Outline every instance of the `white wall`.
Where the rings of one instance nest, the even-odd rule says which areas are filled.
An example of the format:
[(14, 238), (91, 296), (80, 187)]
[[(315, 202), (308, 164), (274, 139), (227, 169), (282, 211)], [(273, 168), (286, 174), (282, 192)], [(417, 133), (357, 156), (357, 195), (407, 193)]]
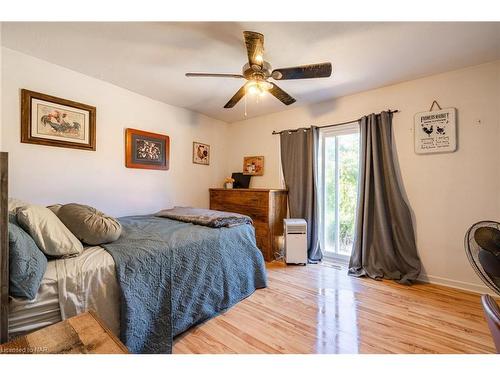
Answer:
[[(241, 170), (243, 155), (265, 155), (265, 176), (252, 178), (252, 187), (281, 187), (279, 152), (279, 137), (271, 135), (271, 131), (313, 125), (324, 125), (356, 119), (363, 115), (391, 108), (401, 110), (394, 117), (394, 138), (404, 187), (413, 211), (419, 252), (426, 277), (432, 281), (469, 289), (485, 290), (469, 265), (463, 249), (464, 233), (469, 226), (479, 220), (500, 218), (500, 61), (437, 75), (344, 97), (328, 102), (307, 106), (231, 124), (230, 129), (230, 146), (228, 172)], [(458, 152), (436, 155), (415, 155), (413, 148), (413, 119), (415, 113), (428, 110), (434, 98), (444, 107), (456, 107), (458, 111)], [(286, 91), (286, 81), (281, 85)]]
[[(1, 150), (9, 152), (10, 164), (10, 195), (28, 201), (43, 204), (78, 202), (92, 205), (112, 215), (148, 213), (173, 205), (188, 205), (208, 207), (208, 187), (221, 186), (226, 170), (226, 140), (227, 124), (190, 111), (159, 102), (107, 83), (6, 48), (2, 48), (2, 103), (3, 109)], [(97, 107), (97, 148), (96, 152), (20, 143), (20, 91), (24, 88), (88, 104)], [(127, 169), (124, 164), (124, 129), (128, 127), (170, 135), (170, 171)], [(192, 141), (199, 141), (211, 145), (211, 166), (192, 164)]]

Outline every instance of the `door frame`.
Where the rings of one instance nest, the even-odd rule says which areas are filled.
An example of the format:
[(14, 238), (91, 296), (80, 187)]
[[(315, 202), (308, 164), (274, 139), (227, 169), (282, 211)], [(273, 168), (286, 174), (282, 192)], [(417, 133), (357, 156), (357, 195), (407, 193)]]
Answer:
[[(325, 144), (324, 139), (328, 137), (333, 137), (355, 133), (359, 133), (359, 122), (356, 121), (351, 123), (320, 129), (319, 135), (318, 154), (319, 159), (318, 162), (318, 181), (320, 201), (319, 209), (320, 241), (323, 251), (323, 257), (328, 260), (332, 260), (341, 263), (348, 264), (350, 256), (338, 254), (339, 253), (326, 252), (324, 227), (325, 217), (325, 186), (324, 181), (325, 159)], [(337, 232), (339, 227), (338, 212), (338, 175), (339, 171), (338, 166), (338, 138), (336, 138), (336, 148), (335, 152), (336, 162), (336, 176), (335, 180), (336, 190), (336, 214)], [(339, 237), (337, 234), (337, 242), (336, 246), (338, 250)]]

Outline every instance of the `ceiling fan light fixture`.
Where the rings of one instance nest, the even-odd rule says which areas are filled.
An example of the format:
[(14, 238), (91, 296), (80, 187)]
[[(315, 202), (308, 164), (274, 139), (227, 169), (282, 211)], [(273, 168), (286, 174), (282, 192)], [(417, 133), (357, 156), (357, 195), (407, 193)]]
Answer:
[(261, 96), (265, 95), (265, 93), (269, 91), (273, 86), (272, 84), (264, 80), (250, 80), (246, 83), (245, 88), (246, 92), (251, 95), (255, 95), (257, 94)]

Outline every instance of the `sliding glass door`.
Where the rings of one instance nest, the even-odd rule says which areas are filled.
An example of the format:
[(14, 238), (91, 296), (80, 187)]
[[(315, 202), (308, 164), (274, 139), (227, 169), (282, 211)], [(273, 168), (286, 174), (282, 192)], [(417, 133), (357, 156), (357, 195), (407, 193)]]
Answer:
[(351, 254), (354, 237), (354, 225), (355, 221), (358, 186), (359, 162), (359, 133), (358, 122), (320, 130), (319, 152), (320, 213), (320, 238), (325, 257), (329, 257), (347, 260)]

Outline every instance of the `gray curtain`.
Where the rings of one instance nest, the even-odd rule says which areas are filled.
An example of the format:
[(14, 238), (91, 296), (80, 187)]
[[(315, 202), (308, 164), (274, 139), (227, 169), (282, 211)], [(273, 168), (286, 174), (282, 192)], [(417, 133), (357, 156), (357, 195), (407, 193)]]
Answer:
[(421, 265), (416, 246), (413, 226), (409, 208), (404, 199), (398, 180), (395, 167), (392, 143), (392, 114), (385, 112), (377, 115), (373, 114), (363, 117), (360, 121), (360, 174), (357, 213), (354, 244), (349, 266), (349, 275), (393, 279), (405, 284), (409, 284), (419, 276)]
[(280, 134), (281, 159), (282, 167), (286, 186), (288, 190), (289, 212), (291, 218), (304, 218), (307, 222), (308, 236), (308, 258), (312, 261), (320, 261), (322, 258), (322, 252), (320, 246), (318, 231), (319, 227), (318, 222), (318, 196), (316, 179), (317, 177), (317, 158), (319, 134), (319, 129), (315, 126), (310, 128), (305, 128), (290, 132), (284, 132)]

